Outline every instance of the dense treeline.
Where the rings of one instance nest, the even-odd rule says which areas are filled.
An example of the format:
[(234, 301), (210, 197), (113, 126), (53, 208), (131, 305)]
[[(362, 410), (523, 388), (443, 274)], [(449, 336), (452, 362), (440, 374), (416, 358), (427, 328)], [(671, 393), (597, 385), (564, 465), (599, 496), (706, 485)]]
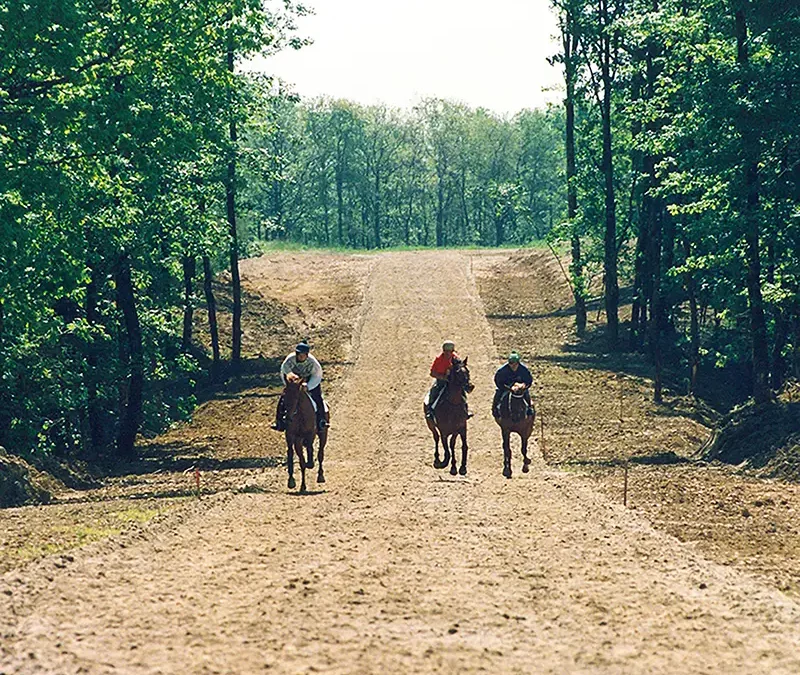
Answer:
[[(142, 422), (154, 429), (192, 407), (191, 381), (198, 366), (190, 351), (198, 266), (203, 270), (210, 317), (215, 315), (210, 283), (215, 264), (229, 259), (233, 278), (238, 275), (236, 223), (237, 128), (268, 85), (235, 72), (235, 63), (253, 53), (273, 51), (294, 42), (292, 18), (303, 9), (281, 0), (273, 8), (259, 0), (30, 0), (0, 3), (0, 343), (0, 444), (20, 454), (74, 453), (92, 459), (108, 454), (129, 457)], [(184, 381), (184, 391), (163, 393), (163, 383)], [(219, 339), (212, 324), (215, 363), (219, 358)], [(234, 313), (233, 356), (240, 338)]]
[[(583, 328), (587, 287), (582, 246), (602, 248), (604, 305), (610, 349), (642, 350), (652, 356), (656, 374), (655, 399), (661, 398), (663, 364), (682, 359), (691, 391), (698, 390), (698, 374), (704, 366), (739, 364), (749, 367), (750, 388), (756, 402), (767, 402), (788, 376), (800, 376), (800, 181), (800, 4), (778, 0), (553, 0), (562, 31), (560, 61), (565, 72), (565, 110), (569, 216), (559, 235), (573, 244), (572, 280), (578, 305), (578, 327)], [(623, 336), (619, 324), (620, 284), (632, 285), (633, 305), (629, 332)]]
[(283, 239), (311, 244), (371, 248), (400, 245), (445, 246), (476, 244), (497, 245), (526, 242), (543, 236), (565, 216), (563, 116), (559, 111), (525, 110), (509, 120), (453, 102), (429, 98), (408, 112), (377, 106), (363, 107), (349, 101), (323, 100), (301, 104), (277, 95), (265, 115), (267, 123), (253, 129), (246, 142), (256, 163), (248, 178), (252, 236), (258, 239)]

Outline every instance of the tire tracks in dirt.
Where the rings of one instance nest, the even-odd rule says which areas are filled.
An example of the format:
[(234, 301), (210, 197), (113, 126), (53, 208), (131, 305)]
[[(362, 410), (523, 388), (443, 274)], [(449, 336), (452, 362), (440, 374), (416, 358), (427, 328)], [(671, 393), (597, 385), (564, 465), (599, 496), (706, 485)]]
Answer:
[[(50, 570), (50, 579), (17, 577), (16, 587), (3, 580), (4, 606), (17, 611), (17, 619), (0, 618), (5, 643), (0, 661), (1, 673), (189, 673), (314, 672), (345, 673), (404, 672), (795, 673), (800, 671), (800, 609), (794, 601), (745, 574), (717, 565), (584, 486), (576, 477), (549, 469), (538, 458), (527, 476), (519, 474), (520, 454), (514, 456), (515, 479), (503, 479), (499, 435), (488, 413), (496, 354), (465, 255), (446, 251), (384, 254), (376, 261), (366, 294), (360, 337), (354, 341), (354, 363), (336, 397), (325, 490), (304, 497), (285, 493), (285, 472), (265, 477), (267, 494), (236, 494), (182, 516), (178, 525), (79, 555), (63, 569)], [(421, 401), (429, 382), (428, 367), (443, 338), (452, 338), (469, 361), (476, 390), (470, 405), (479, 414), (471, 421), (469, 476), (453, 478), (432, 468), (432, 441), (421, 417)]]

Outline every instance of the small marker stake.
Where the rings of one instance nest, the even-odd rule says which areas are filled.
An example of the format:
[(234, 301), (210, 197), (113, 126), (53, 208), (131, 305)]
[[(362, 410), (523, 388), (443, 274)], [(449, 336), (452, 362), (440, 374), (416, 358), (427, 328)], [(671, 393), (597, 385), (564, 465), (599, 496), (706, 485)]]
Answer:
[(199, 499), (200, 493), (200, 471), (198, 467), (195, 467), (195, 480), (197, 496)]
[(624, 483), (623, 500), (623, 504), (626, 508), (627, 506), (628, 482), (629, 462), (626, 460), (624, 467)]

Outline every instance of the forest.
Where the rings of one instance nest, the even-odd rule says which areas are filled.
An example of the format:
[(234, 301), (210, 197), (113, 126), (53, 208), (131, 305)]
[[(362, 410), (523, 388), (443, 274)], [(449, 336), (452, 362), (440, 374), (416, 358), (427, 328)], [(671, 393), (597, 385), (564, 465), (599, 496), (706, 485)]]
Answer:
[[(95, 460), (132, 457), (138, 433), (155, 433), (193, 411), (199, 388), (236, 370), (241, 358), (241, 291), (238, 260), (279, 244), (378, 250), (396, 246), (521, 246), (544, 240), (565, 260), (565, 274), (573, 292), (577, 335), (586, 333), (588, 308), (597, 305), (607, 319), (603, 339), (609, 352), (642, 352), (652, 362), (656, 402), (674, 372), (694, 395), (725, 370), (733, 372), (755, 404), (768, 404), (790, 379), (800, 377), (800, 6), (784, 0), (552, 0), (561, 32), (553, 62), (564, 74), (563, 104), (506, 117), (448, 100), (426, 99), (407, 111), (334, 99), (301, 100), (288, 85), (242, 67), (252, 55), (304, 47), (295, 20), (309, 10), (297, 3), (254, 0), (0, 0), (0, 446), (41, 466), (50, 458)], [(231, 334), (219, 334), (214, 282), (223, 271), (230, 288)], [(192, 332), (198, 307), (208, 316), (209, 354), (203, 350)]]

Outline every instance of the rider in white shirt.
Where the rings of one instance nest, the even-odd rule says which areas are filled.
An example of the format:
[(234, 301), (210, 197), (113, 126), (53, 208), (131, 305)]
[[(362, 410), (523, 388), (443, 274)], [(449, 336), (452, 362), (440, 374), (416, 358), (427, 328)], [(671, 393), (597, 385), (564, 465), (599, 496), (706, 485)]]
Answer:
[[(281, 377), (285, 385), (287, 374), (293, 373), (303, 379), (307, 387), (308, 393), (316, 405), (317, 427), (321, 431), (327, 427), (327, 422), (321, 388), (321, 382), (323, 378), (323, 372), (321, 364), (310, 352), (310, 346), (304, 341), (296, 346), (295, 351), (286, 357), (281, 367)], [(276, 420), (271, 428), (281, 431), (285, 430), (285, 411), (283, 403), (283, 396), (281, 396), (277, 409)]]

